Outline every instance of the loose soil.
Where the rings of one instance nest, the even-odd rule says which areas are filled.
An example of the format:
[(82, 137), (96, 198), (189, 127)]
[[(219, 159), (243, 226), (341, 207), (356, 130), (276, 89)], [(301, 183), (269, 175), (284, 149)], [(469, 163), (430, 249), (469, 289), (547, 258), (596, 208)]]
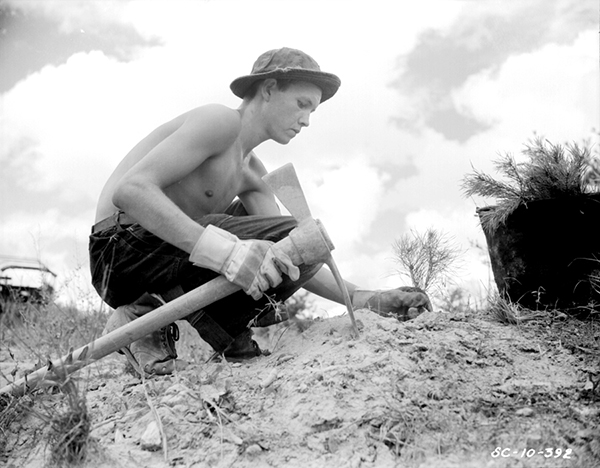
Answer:
[[(181, 358), (192, 361), (189, 367), (170, 376), (142, 379), (127, 370), (123, 357), (115, 354), (85, 368), (73, 376), (79, 393), (85, 397), (92, 429), (83, 466), (92, 468), (167, 467), (278, 467), (365, 467), (475, 468), (486, 467), (600, 467), (600, 327), (597, 322), (544, 318), (518, 325), (504, 325), (483, 312), (427, 312), (405, 323), (361, 309), (355, 312), (361, 330), (359, 338), (353, 338), (347, 316), (314, 321), (302, 332), (297, 326), (279, 327), (256, 336), (263, 348), (271, 349), (271, 354), (246, 363), (205, 362), (210, 353), (186, 323), (179, 323), (182, 337), (178, 344)], [(47, 388), (19, 399), (18, 417), (5, 422), (4, 449), (0, 464), (12, 468), (48, 466), (52, 449), (46, 442), (50, 424), (46, 419), (58, 418), (65, 405), (65, 394)], [(18, 379), (24, 366), (17, 351), (1, 346), (2, 375), (8, 376), (14, 368)], [(156, 436), (157, 416), (165, 437)]]

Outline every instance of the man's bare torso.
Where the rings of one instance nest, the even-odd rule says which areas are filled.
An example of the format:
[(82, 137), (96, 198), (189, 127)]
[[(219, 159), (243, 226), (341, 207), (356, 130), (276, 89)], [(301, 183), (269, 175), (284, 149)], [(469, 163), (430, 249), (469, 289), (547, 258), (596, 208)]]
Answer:
[[(265, 169), (252, 152), (244, 156), (240, 142), (237, 138), (234, 143), (224, 150), (202, 161), (196, 168), (176, 182), (162, 189), (167, 196), (171, 200), (186, 214), (193, 219), (198, 219), (206, 214), (223, 212), (238, 195), (260, 189), (260, 178)], [(112, 174), (103, 189), (99, 199), (96, 216), (96, 222), (112, 215), (118, 209), (112, 202), (113, 193), (118, 182), (130, 169), (143, 159), (155, 148), (182, 126), (194, 110), (181, 115), (157, 128), (136, 145), (126, 156)], [(163, 163), (168, 165), (170, 160)]]

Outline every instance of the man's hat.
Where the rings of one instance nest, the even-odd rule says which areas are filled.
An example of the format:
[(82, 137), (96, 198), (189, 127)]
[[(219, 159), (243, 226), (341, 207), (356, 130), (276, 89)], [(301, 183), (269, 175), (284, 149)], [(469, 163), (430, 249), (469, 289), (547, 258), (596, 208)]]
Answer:
[(230, 88), (235, 95), (242, 98), (255, 81), (270, 78), (279, 78), (306, 81), (317, 85), (322, 91), (321, 103), (332, 97), (337, 91), (341, 83), (340, 79), (334, 74), (322, 72), (317, 62), (307, 54), (298, 49), (285, 48), (271, 50), (261, 54), (254, 64), (250, 74), (237, 78), (231, 83)]

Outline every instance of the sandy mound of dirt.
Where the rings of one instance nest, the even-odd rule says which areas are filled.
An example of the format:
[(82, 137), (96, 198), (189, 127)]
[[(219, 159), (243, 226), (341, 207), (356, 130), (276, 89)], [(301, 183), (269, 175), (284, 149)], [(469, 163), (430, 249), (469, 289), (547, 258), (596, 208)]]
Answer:
[[(148, 379), (142, 384), (139, 378), (125, 372), (121, 358), (115, 355), (91, 366), (79, 376), (87, 391), (87, 403), (92, 417), (95, 446), (85, 466), (94, 467), (341, 467), (484, 467), (589, 466), (590, 460), (600, 460), (600, 403), (586, 388), (586, 371), (598, 361), (577, 358), (570, 350), (518, 327), (501, 325), (477, 314), (426, 313), (404, 324), (361, 309), (355, 313), (361, 329), (359, 338), (352, 337), (347, 315), (317, 322), (301, 333), (290, 328), (272, 336), (272, 354), (246, 363), (204, 362), (205, 352), (182, 323), (184, 341), (179, 347), (184, 358), (197, 358), (197, 362), (172, 376)], [(34, 466), (40, 460), (23, 457), (16, 466)], [(157, 429), (156, 414), (163, 428), (164, 440)], [(544, 457), (544, 448), (553, 448), (552, 457)], [(510, 449), (501, 456), (494, 449)]]

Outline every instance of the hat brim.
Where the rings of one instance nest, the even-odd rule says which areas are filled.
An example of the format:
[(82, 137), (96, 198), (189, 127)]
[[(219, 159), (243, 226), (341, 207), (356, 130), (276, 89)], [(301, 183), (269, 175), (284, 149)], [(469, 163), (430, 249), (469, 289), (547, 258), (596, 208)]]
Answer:
[(330, 73), (313, 70), (290, 68), (288, 69), (280, 69), (264, 73), (260, 73), (243, 76), (236, 79), (230, 84), (231, 91), (238, 97), (243, 98), (248, 90), (256, 81), (271, 78), (282, 78), (309, 82), (315, 84), (322, 90), (321, 104), (334, 96), (341, 84), (341, 80), (335, 75)]

